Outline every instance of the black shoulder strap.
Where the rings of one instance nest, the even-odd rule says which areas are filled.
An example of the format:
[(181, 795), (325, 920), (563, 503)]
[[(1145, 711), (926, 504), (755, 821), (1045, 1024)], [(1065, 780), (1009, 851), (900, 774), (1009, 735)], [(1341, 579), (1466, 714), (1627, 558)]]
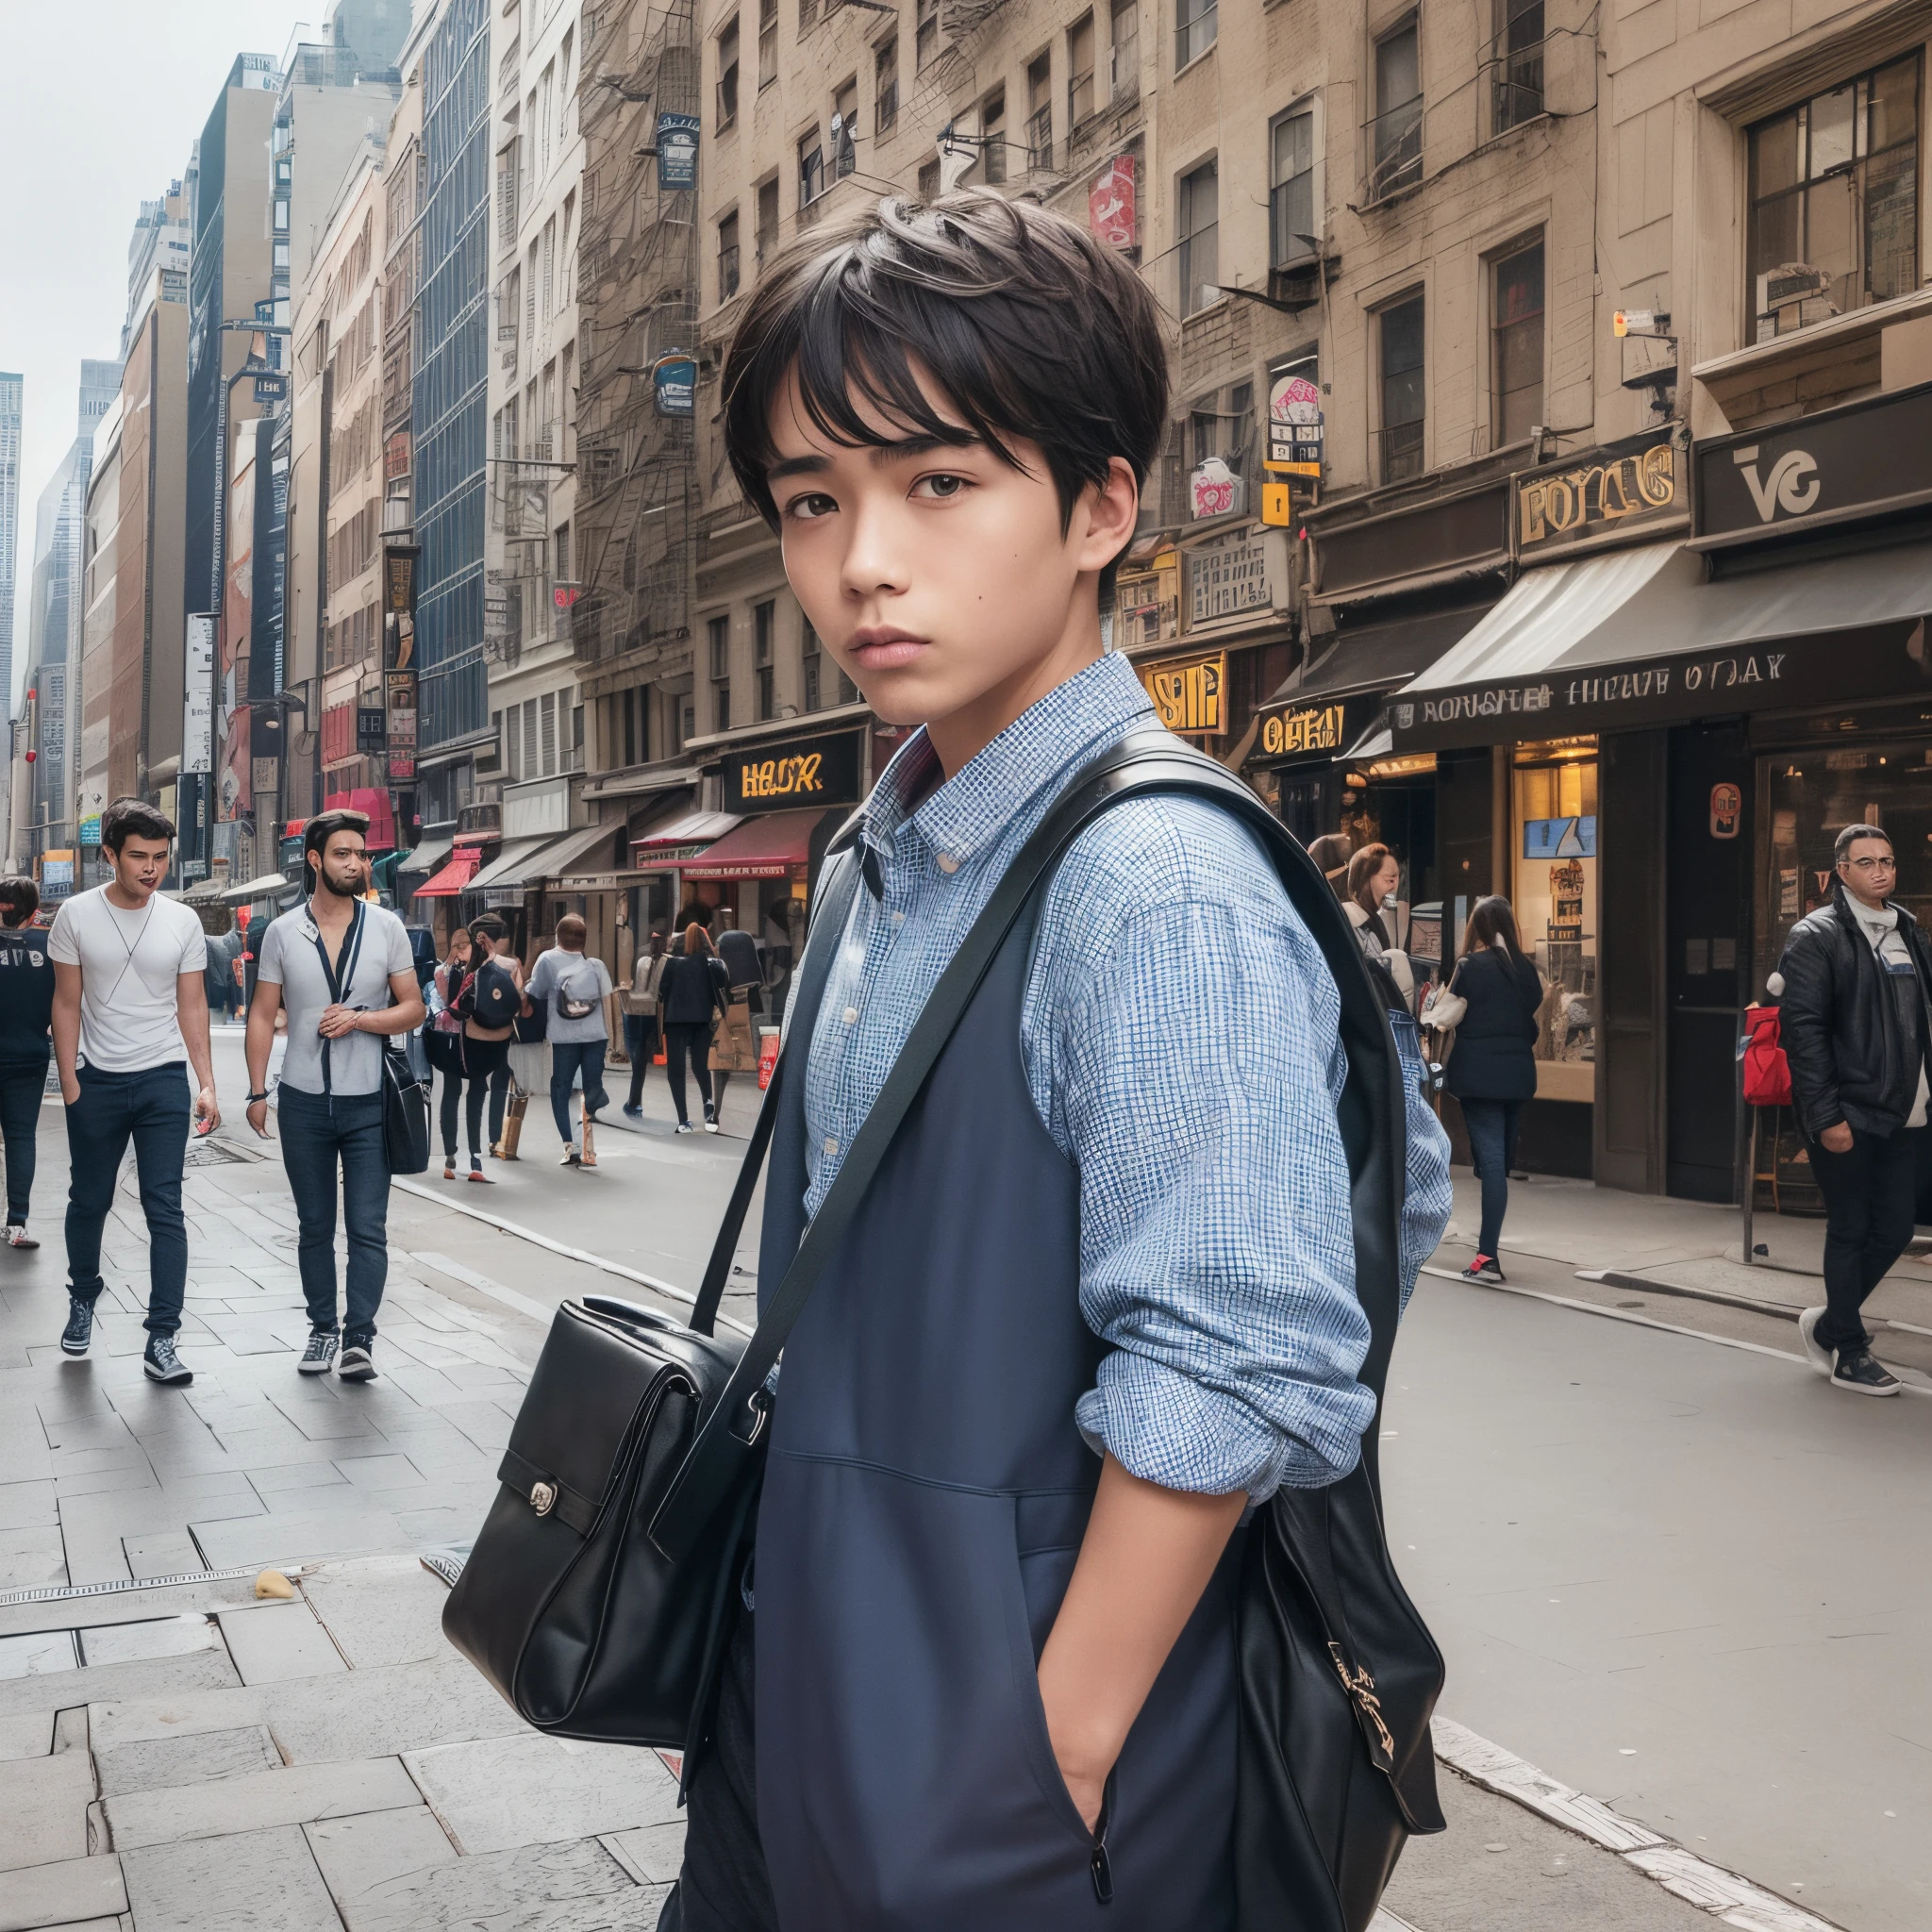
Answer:
[[(339, 965), (331, 961), (318, 927), (314, 934), (314, 942), (332, 1003), (339, 1005), (343, 1001), (345, 990), (352, 989), (363, 933), (365, 903), (358, 899), (354, 907), (350, 927), (341, 949)], [(322, 1041), (322, 1065), (325, 1093), (332, 1095), (331, 1041), (325, 1036)], [(307, 914), (311, 926), (315, 925), (311, 908)]]
[[(1340, 904), (1310, 858), (1251, 791), (1218, 765), (1158, 727), (1130, 733), (1081, 772), (1015, 858), (939, 980), (746, 1348), (649, 1526), (651, 1541), (673, 1561), (688, 1553), (726, 1494), (766, 1424), (765, 1380), (908, 1111), (1025, 904), (1076, 838), (1101, 813), (1127, 798), (1158, 792), (1200, 795), (1226, 808), (1260, 835), (1295, 908), (1320, 946), (1341, 996), (1341, 1037), (1350, 1071), (1339, 1114), (1350, 1165), (1357, 1255), (1357, 1288), (1374, 1337), (1360, 1378), (1380, 1395), (1400, 1307), (1396, 1243), (1403, 1172), (1401, 1073), (1386, 1014)], [(774, 1100), (785, 1059), (803, 1057), (810, 1045), (794, 1033), (781, 1058), (705, 1283), (713, 1312), (729, 1262), (775, 1117)], [(843, 923), (825, 919), (832, 935), (821, 956), (828, 960)], [(1372, 1455), (1374, 1424), (1364, 1436), (1364, 1455)]]

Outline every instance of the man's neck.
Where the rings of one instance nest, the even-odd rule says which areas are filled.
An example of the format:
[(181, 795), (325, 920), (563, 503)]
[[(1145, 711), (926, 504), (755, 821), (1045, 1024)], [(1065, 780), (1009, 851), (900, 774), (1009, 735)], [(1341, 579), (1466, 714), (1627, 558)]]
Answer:
[(152, 889), (144, 892), (124, 886), (116, 876), (110, 879), (104, 889), (104, 895), (109, 904), (123, 910), (142, 910), (149, 905), (153, 895)]
[(354, 901), (324, 889), (312, 895), (310, 903), (311, 916), (318, 927), (331, 931), (346, 926), (351, 918)]
[(1073, 621), (1054, 649), (969, 704), (944, 717), (926, 721), (925, 730), (948, 781), (1038, 701), (1098, 661), (1105, 653), (1096, 608)]

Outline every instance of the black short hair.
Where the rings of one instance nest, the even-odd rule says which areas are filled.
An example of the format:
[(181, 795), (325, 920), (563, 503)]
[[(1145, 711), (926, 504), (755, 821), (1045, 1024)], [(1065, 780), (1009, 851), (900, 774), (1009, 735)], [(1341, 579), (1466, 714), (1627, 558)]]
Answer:
[(492, 945), (508, 935), (507, 922), (497, 913), (486, 912), (469, 922), (469, 930), (473, 939), (484, 939)]
[(308, 819), (304, 830), (304, 856), (305, 874), (309, 856), (315, 857), (319, 866), (330, 838), (340, 832), (353, 831), (366, 839), (371, 821), (367, 813), (349, 808), (333, 808)]
[(1861, 823), (1845, 826), (1837, 836), (1834, 845), (1834, 866), (1844, 862), (1854, 842), (1863, 839), (1876, 839), (1892, 846), (1890, 836), (1881, 826)]
[[(1083, 489), (1107, 481), (1112, 458), (1124, 458), (1143, 483), (1164, 438), (1170, 381), (1158, 308), (1145, 284), (1125, 258), (1076, 224), (1038, 205), (974, 189), (922, 203), (891, 196), (842, 228), (801, 237), (758, 279), (727, 354), (723, 379), (726, 451), (743, 492), (772, 527), (779, 521), (766, 473), (776, 458), (771, 414), (791, 370), (810, 420), (831, 440), (856, 447), (883, 447), (916, 435), (957, 446), (977, 440), (1017, 467), (1008, 440), (1023, 437), (1042, 450), (1060, 501), (1063, 529)], [(958, 420), (939, 416), (920, 387), (913, 361), (927, 369)], [(883, 434), (859, 412), (864, 403), (904, 428)]]
[(125, 796), (112, 802), (101, 815), (101, 841), (103, 848), (119, 854), (128, 837), (173, 841), (175, 829), (172, 820), (154, 807), (140, 799)]
[(37, 885), (30, 877), (16, 874), (0, 877), (0, 916), (4, 916), (6, 925), (16, 928), (25, 924), (38, 910), (40, 900)]

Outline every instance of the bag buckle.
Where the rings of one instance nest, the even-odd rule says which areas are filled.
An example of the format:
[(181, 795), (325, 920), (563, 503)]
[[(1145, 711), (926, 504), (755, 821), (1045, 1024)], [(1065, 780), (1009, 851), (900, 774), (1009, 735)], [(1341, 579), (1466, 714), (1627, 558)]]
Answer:
[(536, 1514), (541, 1517), (548, 1514), (555, 1506), (558, 1493), (556, 1486), (546, 1481), (537, 1481), (532, 1487), (529, 1495), (529, 1501)]
[(1368, 1724), (1373, 1725), (1384, 1762), (1381, 1768), (1387, 1769), (1393, 1764), (1394, 1741), (1383, 1717), (1373, 1676), (1364, 1669), (1351, 1667), (1338, 1643), (1330, 1640), (1327, 1647), (1346, 1694)]
[(770, 1417), (772, 1403), (769, 1391), (761, 1387), (747, 1398), (746, 1407), (752, 1413), (754, 1419), (750, 1434), (738, 1439), (748, 1448), (754, 1446), (760, 1440)]

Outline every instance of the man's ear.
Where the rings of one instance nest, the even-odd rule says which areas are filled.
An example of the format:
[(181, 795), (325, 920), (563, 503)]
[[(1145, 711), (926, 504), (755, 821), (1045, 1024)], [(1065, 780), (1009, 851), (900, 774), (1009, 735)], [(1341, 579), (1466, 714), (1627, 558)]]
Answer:
[(1082, 572), (1098, 572), (1116, 562), (1131, 543), (1139, 514), (1139, 487), (1131, 466), (1124, 458), (1110, 458), (1108, 476), (1104, 484), (1091, 485), (1082, 493), (1074, 514), (1074, 531), (1079, 541), (1077, 566)]

